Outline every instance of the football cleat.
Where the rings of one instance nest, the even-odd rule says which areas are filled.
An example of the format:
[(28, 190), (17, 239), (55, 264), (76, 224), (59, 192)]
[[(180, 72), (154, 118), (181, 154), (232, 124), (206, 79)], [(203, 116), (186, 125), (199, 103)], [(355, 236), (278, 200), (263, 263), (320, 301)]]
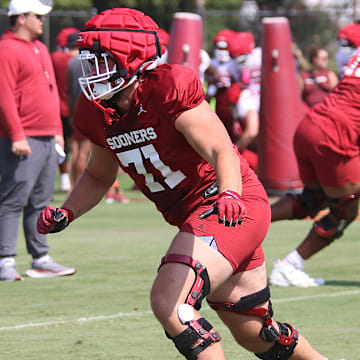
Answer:
[(106, 193), (105, 198), (105, 200), (107, 204), (111, 204), (117, 202), (123, 203), (126, 204), (130, 202), (130, 199), (125, 197), (122, 190), (117, 190), (119, 191), (114, 193), (110, 191)]
[(325, 281), (321, 278), (313, 278), (300, 269), (289, 263), (283, 261), (277, 260), (271, 273), (269, 280), (270, 284), (272, 285), (284, 287), (292, 286), (301, 287), (315, 287), (319, 286), (324, 285)]

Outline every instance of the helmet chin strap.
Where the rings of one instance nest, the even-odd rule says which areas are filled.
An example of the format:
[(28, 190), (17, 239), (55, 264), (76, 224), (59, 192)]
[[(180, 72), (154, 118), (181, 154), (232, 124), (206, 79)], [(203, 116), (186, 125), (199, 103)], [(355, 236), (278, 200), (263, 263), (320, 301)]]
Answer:
[[(99, 99), (95, 100), (94, 98), (91, 98), (91, 102), (100, 110), (104, 113), (104, 117), (106, 122), (108, 125), (112, 125), (113, 121), (117, 119), (112, 116), (116, 113), (117, 103), (116, 105), (117, 100), (121, 97), (122, 93), (122, 91), (135, 82), (138, 78), (139, 77), (135, 76), (133, 81), (132, 81), (125, 87), (120, 89), (115, 93), (108, 99)], [(101, 100), (105, 100), (106, 104), (110, 105), (105, 107), (106, 106), (101, 105)]]
[(104, 116), (106, 123), (111, 126), (114, 120), (112, 116), (113, 115), (115, 114), (116, 110), (110, 107), (105, 108), (105, 107), (101, 105), (101, 99), (96, 100), (93, 98), (91, 98), (91, 102), (100, 110), (104, 113)]

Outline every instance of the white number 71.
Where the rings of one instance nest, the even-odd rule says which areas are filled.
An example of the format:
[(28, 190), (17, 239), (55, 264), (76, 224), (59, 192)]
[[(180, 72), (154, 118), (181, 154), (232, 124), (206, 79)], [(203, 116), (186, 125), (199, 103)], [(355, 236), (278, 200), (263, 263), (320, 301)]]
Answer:
[(180, 170), (172, 171), (169, 166), (165, 165), (160, 159), (158, 153), (152, 144), (141, 147), (116, 154), (124, 167), (128, 167), (130, 163), (134, 165), (138, 174), (144, 175), (145, 179), (145, 184), (151, 192), (159, 192), (165, 190), (164, 186), (158, 182), (154, 180), (154, 176), (146, 171), (143, 161), (143, 157), (150, 160), (155, 169), (159, 171), (164, 178), (164, 183), (171, 189), (175, 188), (178, 184), (186, 178), (186, 177)]

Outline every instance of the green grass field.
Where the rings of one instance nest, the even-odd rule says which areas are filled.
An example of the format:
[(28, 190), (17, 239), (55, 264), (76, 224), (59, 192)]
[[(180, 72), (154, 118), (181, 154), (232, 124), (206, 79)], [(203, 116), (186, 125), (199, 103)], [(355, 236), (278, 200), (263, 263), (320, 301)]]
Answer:
[[(20, 230), (17, 261), (20, 272), (26, 281), (0, 284), (1, 319), (0, 324), (0, 360), (135, 360), (183, 359), (165, 336), (161, 327), (150, 311), (149, 292), (160, 259), (166, 250), (176, 229), (167, 225), (151, 203), (144, 200), (141, 194), (130, 190), (132, 183), (122, 174), (120, 178), (126, 194), (134, 200), (129, 204), (101, 204), (86, 215), (76, 221), (65, 231), (49, 236), (50, 253), (59, 263), (77, 267), (77, 275), (70, 277), (47, 279), (32, 279), (25, 276), (31, 260), (24, 247), (24, 239)], [(359, 238), (360, 222), (350, 225), (343, 237), (308, 262), (306, 270), (313, 276), (326, 278), (326, 285), (318, 288), (272, 288), (272, 299), (277, 320), (290, 322), (311, 341), (314, 346), (331, 360), (359, 360), (359, 309), (360, 289), (359, 266), (360, 243)], [(301, 241), (311, 226), (311, 221), (284, 221), (272, 224), (264, 245), (269, 272), (275, 259), (283, 257)], [(255, 359), (254, 355), (248, 353), (235, 344), (229, 332), (220, 322), (214, 313), (204, 304), (202, 313), (222, 335), (222, 341), (227, 359)], [(54, 204), (61, 205), (65, 195), (57, 192), (54, 197)]]

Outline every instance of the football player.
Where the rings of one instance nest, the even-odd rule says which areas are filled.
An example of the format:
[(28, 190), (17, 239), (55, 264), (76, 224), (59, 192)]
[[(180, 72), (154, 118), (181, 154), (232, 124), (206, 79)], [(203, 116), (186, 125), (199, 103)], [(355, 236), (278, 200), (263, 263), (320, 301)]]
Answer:
[[(302, 219), (308, 216), (315, 217), (321, 209), (328, 208), (329, 212), (318, 221), (315, 221), (312, 228), (302, 243), (283, 260), (277, 261), (270, 277), (270, 283), (274, 285), (308, 287), (323, 285), (325, 281), (321, 278), (313, 278), (304, 272), (305, 262), (314, 255), (342, 236), (345, 230), (356, 218), (358, 214), (360, 187), (360, 165), (359, 150), (360, 112), (359, 108), (360, 78), (360, 50), (358, 50), (344, 70), (344, 77), (335, 89), (320, 103), (314, 106), (312, 111), (308, 113), (297, 129), (294, 139), (294, 148), (298, 164), (301, 179), (305, 185), (301, 194), (288, 194), (272, 205), (272, 221), (287, 219)], [(360, 26), (351, 28), (353, 43), (360, 43)]]
[(239, 150), (249, 163), (252, 168), (256, 171), (258, 162), (256, 141), (259, 130), (260, 93), (261, 87), (261, 47), (255, 47), (254, 35), (250, 32), (240, 32), (236, 34), (236, 41), (231, 42), (229, 49), (230, 55), (232, 59), (230, 63), (229, 70), (232, 78), (234, 82), (229, 92), (230, 105), (233, 115), (233, 131), (237, 137), (235, 143)]
[(339, 42), (340, 46), (338, 50), (335, 55), (335, 59), (337, 63), (340, 78), (344, 77), (344, 70), (354, 54), (360, 46), (360, 39), (359, 35), (360, 23), (351, 23), (341, 28), (337, 35)]
[(214, 47), (214, 57), (211, 61), (209, 66), (205, 73), (208, 84), (208, 90), (207, 88), (206, 98), (209, 103), (212, 98), (216, 98), (216, 106), (215, 104), (216, 113), (224, 124), (232, 140), (235, 141), (236, 137), (233, 133), (233, 127), (232, 114), (230, 110), (230, 105), (228, 99), (228, 93), (232, 82), (229, 67), (230, 61), (231, 59), (228, 48), (230, 43), (236, 34), (233, 30), (227, 29), (223, 29), (216, 34), (213, 40)]
[(64, 161), (59, 164), (60, 180), (60, 191), (67, 191), (71, 189), (70, 178), (70, 157), (68, 156), (71, 151), (71, 146), (72, 132), (73, 132), (70, 115), (71, 116), (67, 97), (69, 92), (68, 84), (66, 80), (69, 63), (72, 58), (78, 54), (78, 50), (76, 46), (76, 41), (77, 35), (80, 31), (79, 29), (71, 27), (61, 29), (56, 38), (57, 50), (51, 53), (51, 58), (53, 65), (57, 84), (59, 92), (60, 107), (60, 111), (64, 135), (66, 156)]
[(105, 10), (87, 22), (85, 31), (79, 33), (78, 42), (84, 74), (79, 80), (84, 94), (77, 103), (83, 115), (82, 130), (92, 141), (92, 150), (87, 167), (71, 193), (60, 209), (48, 205), (38, 218), (38, 230), (43, 233), (60, 231), (97, 204), (116, 177), (118, 166), (128, 173), (142, 192), (153, 201), (168, 223), (179, 228), (160, 264), (151, 292), (151, 303), (153, 312), (180, 353), (188, 359), (224, 359), (220, 336), (199, 312), (204, 297), (230, 329), (238, 343), (261, 359), (324, 359), (290, 324), (273, 321), (262, 246), (270, 221), (270, 208), (265, 191), (255, 175), (234, 148), (223, 125), (206, 101), (200, 80), (190, 68), (180, 65), (156, 64), (163, 51), (158, 39), (156, 22), (138, 10), (120, 8)]

